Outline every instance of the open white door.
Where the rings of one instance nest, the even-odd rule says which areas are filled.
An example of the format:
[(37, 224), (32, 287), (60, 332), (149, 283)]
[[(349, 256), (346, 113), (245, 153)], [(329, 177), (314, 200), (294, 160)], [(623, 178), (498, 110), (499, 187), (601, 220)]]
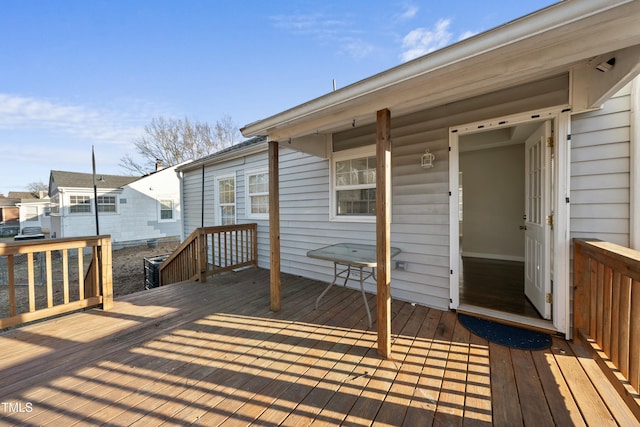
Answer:
[(545, 121), (525, 142), (525, 244), (525, 294), (529, 299), (544, 319), (551, 319), (550, 245), (550, 225), (548, 221), (550, 213), (550, 182), (551, 164), (550, 149), (547, 142), (551, 135), (551, 121)]

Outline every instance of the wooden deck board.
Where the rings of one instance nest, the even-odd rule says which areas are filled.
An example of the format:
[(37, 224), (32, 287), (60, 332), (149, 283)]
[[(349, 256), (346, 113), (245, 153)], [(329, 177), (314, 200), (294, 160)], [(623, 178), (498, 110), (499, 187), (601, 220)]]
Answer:
[[(0, 333), (0, 402), (29, 404), (30, 411), (1, 410), (0, 425), (181, 425), (193, 423), (200, 425), (409, 425), (511, 426), (520, 425), (629, 425), (637, 422), (598, 373), (597, 367), (579, 348), (555, 337), (550, 350), (533, 352), (510, 350), (472, 335), (457, 322), (456, 314), (396, 301), (392, 302), (392, 360), (382, 360), (377, 353), (375, 326), (369, 330), (361, 292), (336, 286), (326, 295), (317, 311), (313, 305), (325, 284), (282, 274), (282, 310), (276, 314), (269, 310), (269, 271), (248, 270), (219, 276), (204, 284), (192, 283), (177, 284), (119, 298), (110, 312), (94, 309)], [(375, 312), (375, 296), (369, 294), (369, 302)]]

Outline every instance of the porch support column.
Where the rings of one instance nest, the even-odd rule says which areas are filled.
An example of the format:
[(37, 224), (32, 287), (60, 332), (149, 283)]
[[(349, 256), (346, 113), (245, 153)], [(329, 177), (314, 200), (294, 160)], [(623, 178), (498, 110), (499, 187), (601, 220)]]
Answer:
[(280, 255), (280, 226), (279, 203), (279, 188), (278, 141), (269, 141), (269, 149), (268, 153), (269, 161), (269, 219), (270, 241), (270, 307), (271, 311), (278, 312), (281, 306), (281, 285), (280, 268), (281, 264)]
[(377, 258), (377, 318), (378, 352), (381, 356), (387, 359), (391, 357), (391, 310), (390, 277), (391, 264), (390, 251), (391, 176), (391, 149), (390, 126), (390, 112), (387, 108), (377, 111), (376, 149), (376, 236)]

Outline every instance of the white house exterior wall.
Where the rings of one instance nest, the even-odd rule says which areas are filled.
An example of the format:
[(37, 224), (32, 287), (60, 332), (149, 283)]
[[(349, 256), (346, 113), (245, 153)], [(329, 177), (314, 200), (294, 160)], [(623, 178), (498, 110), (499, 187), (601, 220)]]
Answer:
[[(179, 188), (179, 180), (174, 168), (169, 168), (144, 177), (116, 190), (97, 190), (98, 196), (111, 195), (116, 197), (116, 213), (100, 212), (99, 217), (99, 232), (103, 235), (110, 235), (114, 246), (139, 243), (154, 239), (179, 239), (181, 231), (181, 208)], [(93, 189), (83, 188), (58, 188), (60, 199), (59, 214), (52, 217), (52, 230), (57, 238), (96, 235), (96, 225)], [(87, 213), (78, 213), (70, 214), (69, 209), (71, 195), (89, 196), (91, 200), (91, 211)], [(174, 205), (172, 220), (160, 220), (160, 200), (172, 200)]]
[[(54, 229), (55, 237), (62, 238), (86, 236), (96, 235), (96, 224), (93, 201), (93, 192), (89, 189), (61, 189), (59, 201), (60, 203), (60, 229)], [(120, 214), (103, 213), (99, 213), (100, 234), (108, 234), (112, 236), (114, 243), (119, 235), (117, 229), (120, 218)], [(91, 211), (86, 213), (70, 213), (70, 200), (71, 196), (89, 196), (91, 199)], [(121, 198), (122, 190), (108, 192), (102, 191), (98, 191), (98, 196), (107, 195), (115, 195), (117, 200)]]
[(632, 87), (633, 82), (621, 90), (600, 109), (594, 111), (573, 116), (571, 123), (571, 237), (596, 238), (619, 244), (626, 247), (630, 246), (631, 202), (631, 138), (630, 107)]
[[(450, 293), (448, 145), (450, 126), (565, 103), (567, 99), (566, 78), (559, 77), (479, 99), (475, 99), (403, 117), (391, 117), (392, 157), (392, 208), (391, 245), (400, 248), (402, 252), (396, 259), (405, 262), (405, 270), (392, 269), (392, 297), (443, 309), (448, 309)], [(332, 281), (333, 267), (331, 263), (308, 258), (305, 252), (326, 245), (345, 241), (375, 245), (375, 223), (366, 223), (329, 221), (329, 161), (287, 150), (280, 150), (280, 171), (281, 259), (282, 271), (325, 281)], [(375, 128), (370, 126), (333, 135), (334, 151), (375, 144)], [(427, 170), (420, 167), (420, 158), (427, 147), (436, 157), (435, 166)], [(372, 279), (365, 284), (367, 290), (373, 292), (376, 286)]]
[[(402, 117), (392, 117), (392, 210), (391, 245), (400, 248), (402, 253), (395, 259), (405, 261), (406, 270), (392, 269), (392, 297), (442, 309), (449, 308), (450, 289), (449, 206), (449, 127), (554, 106), (564, 106), (568, 99), (568, 78), (561, 76), (514, 89)], [(371, 222), (343, 222), (330, 220), (330, 161), (289, 149), (283, 143), (279, 155), (281, 268), (284, 272), (329, 282), (333, 277), (333, 264), (306, 257), (307, 251), (338, 242), (375, 243), (375, 224)], [(268, 220), (252, 221), (244, 216), (244, 171), (267, 165), (266, 152), (248, 157), (205, 168), (205, 225), (215, 225), (213, 214), (214, 176), (231, 173), (236, 177), (238, 223), (257, 222), (259, 233), (259, 266), (269, 268)], [(586, 220), (580, 217), (582, 183), (590, 173), (578, 165), (584, 154), (576, 144), (588, 145), (582, 136), (587, 130), (605, 132), (611, 120), (598, 121), (608, 110), (625, 127), (625, 96), (626, 91), (606, 105), (603, 110), (574, 117), (572, 184), (579, 188), (571, 193), (573, 228), (576, 219)], [(608, 167), (617, 180), (628, 185), (618, 190), (603, 187), (603, 199), (608, 193), (621, 194), (614, 204), (619, 213), (601, 215), (615, 227), (621, 222), (629, 222), (628, 179), (628, 138), (622, 137), (622, 160), (616, 158)], [(200, 203), (202, 171), (198, 169), (184, 173), (185, 235), (200, 225)], [(333, 135), (333, 152), (375, 144), (375, 128), (368, 125)], [(420, 158), (427, 147), (436, 157), (435, 166), (428, 170), (420, 167)], [(623, 242), (628, 234), (628, 225), (619, 229), (617, 240)], [(603, 219), (592, 218), (583, 227), (595, 229)], [(368, 291), (375, 291), (375, 283), (371, 279), (365, 285)], [(612, 147), (616, 146), (615, 137), (609, 142)], [(594, 160), (604, 155), (591, 154)], [(599, 169), (593, 163), (591, 173)]]
[[(179, 238), (181, 231), (181, 222), (182, 208), (179, 195), (179, 180), (174, 167), (154, 173), (124, 187), (118, 204), (120, 220), (112, 238), (116, 241), (129, 242), (143, 240), (167, 238)], [(173, 204), (173, 220), (160, 219), (160, 200), (171, 200)], [(126, 203), (121, 203), (121, 199), (126, 199)]]
[[(261, 219), (249, 218), (247, 214), (245, 195), (245, 172), (267, 168), (268, 162), (266, 151), (260, 153), (238, 158), (221, 163), (204, 166), (204, 204), (202, 203), (203, 167), (183, 171), (182, 187), (184, 208), (183, 229), (183, 237), (187, 236), (197, 228), (204, 226), (214, 226), (219, 224), (219, 219), (216, 215), (216, 205), (215, 201), (217, 196), (216, 183), (216, 178), (224, 176), (235, 176), (236, 221), (238, 224), (251, 223), (258, 223), (258, 260), (260, 268), (269, 268), (269, 233), (268, 218)], [(204, 215), (202, 213), (204, 205)]]
[[(49, 214), (50, 202), (48, 198), (44, 200), (32, 201), (25, 201), (19, 204), (19, 208), (20, 228), (36, 226), (40, 226), (44, 233), (49, 233), (51, 226), (51, 219)], [(34, 221), (27, 220), (28, 208), (37, 208), (37, 219)]]

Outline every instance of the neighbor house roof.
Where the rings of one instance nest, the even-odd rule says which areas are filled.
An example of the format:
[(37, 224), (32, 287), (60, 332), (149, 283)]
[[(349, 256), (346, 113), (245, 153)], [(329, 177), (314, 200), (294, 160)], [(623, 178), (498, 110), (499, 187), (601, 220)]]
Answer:
[(16, 207), (16, 203), (20, 203), (20, 199), (8, 198), (3, 197), (1, 198), (0, 199), (0, 207)]
[[(375, 122), (375, 111), (388, 108), (395, 117), (487, 94), (534, 81), (571, 73), (578, 68), (587, 79), (585, 86), (594, 91), (593, 96), (583, 101), (583, 109), (592, 108), (630, 81), (638, 71), (638, 47), (640, 40), (640, 1), (628, 0), (592, 0), (588, 1), (563, 1), (531, 14), (449, 46), (262, 120), (247, 125), (240, 131), (247, 137), (261, 135), (280, 141), (307, 135), (330, 133)], [(607, 73), (597, 71), (598, 64), (611, 59), (617, 50), (615, 71)]]
[(226, 161), (235, 158), (266, 150), (267, 137), (259, 136), (243, 141), (204, 157), (182, 165), (177, 168), (178, 171), (192, 170), (196, 168)]
[[(50, 175), (50, 185), (53, 181), (58, 187), (73, 188), (93, 188), (94, 184), (94, 176), (90, 173), (83, 173), (51, 170)], [(99, 174), (95, 175), (96, 181), (95, 183), (97, 188), (107, 189), (120, 188), (138, 179), (140, 177)]]
[(20, 199), (20, 200), (25, 199), (38, 199), (38, 195), (31, 192), (23, 192), (11, 191), (7, 194), (9, 198)]

